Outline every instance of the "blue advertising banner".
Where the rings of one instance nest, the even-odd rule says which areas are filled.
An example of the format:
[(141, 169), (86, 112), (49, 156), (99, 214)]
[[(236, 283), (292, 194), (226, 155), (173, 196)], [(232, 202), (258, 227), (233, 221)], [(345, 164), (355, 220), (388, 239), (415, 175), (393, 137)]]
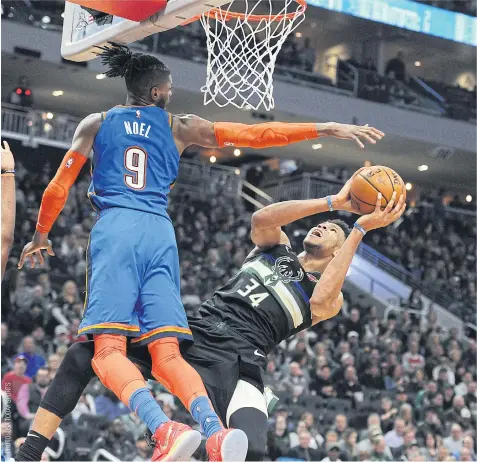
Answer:
[(477, 18), (408, 0), (307, 0), (308, 5), (321, 7), (330, 10), (381, 23), (446, 39), (465, 44), (477, 46)]

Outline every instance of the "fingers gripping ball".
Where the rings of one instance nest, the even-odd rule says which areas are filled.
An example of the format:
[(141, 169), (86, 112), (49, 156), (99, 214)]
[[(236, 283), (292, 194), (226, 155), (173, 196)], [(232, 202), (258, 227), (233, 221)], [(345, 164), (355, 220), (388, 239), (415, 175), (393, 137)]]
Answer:
[(364, 169), (356, 175), (352, 183), (350, 192), (351, 200), (361, 214), (370, 214), (375, 210), (378, 192), (382, 192), (382, 209), (384, 209), (390, 200), (394, 191), (397, 192), (396, 201), (401, 194), (407, 195), (405, 185), (402, 179), (395, 171), (388, 167), (382, 166), (373, 166)]

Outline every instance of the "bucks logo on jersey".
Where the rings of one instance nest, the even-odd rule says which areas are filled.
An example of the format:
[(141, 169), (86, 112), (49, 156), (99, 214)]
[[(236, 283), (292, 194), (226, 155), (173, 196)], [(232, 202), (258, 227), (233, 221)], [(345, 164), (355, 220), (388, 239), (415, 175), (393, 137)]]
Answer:
[(293, 267), (294, 259), (290, 257), (286, 256), (282, 256), (277, 259), (274, 266), (272, 275), (265, 276), (264, 281), (264, 286), (275, 286), (279, 281), (286, 284), (292, 282), (298, 282), (302, 280), (304, 276), (304, 272), (301, 268), (297, 269)]

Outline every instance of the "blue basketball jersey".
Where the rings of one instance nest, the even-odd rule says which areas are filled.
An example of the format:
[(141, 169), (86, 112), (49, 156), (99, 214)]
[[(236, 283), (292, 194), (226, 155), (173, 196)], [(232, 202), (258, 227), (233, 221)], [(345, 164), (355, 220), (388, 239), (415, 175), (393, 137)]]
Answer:
[(94, 208), (98, 211), (113, 207), (120, 207), (163, 215), (167, 215), (168, 194), (177, 177), (180, 157), (174, 142), (172, 131), (172, 116), (163, 109), (152, 106), (118, 106), (108, 111), (94, 140), (93, 148), (92, 179), (88, 194)]

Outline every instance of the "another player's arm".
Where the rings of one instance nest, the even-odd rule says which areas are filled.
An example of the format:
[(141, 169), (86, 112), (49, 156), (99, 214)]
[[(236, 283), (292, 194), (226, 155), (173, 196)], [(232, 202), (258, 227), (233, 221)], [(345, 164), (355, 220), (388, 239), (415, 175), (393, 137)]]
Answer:
[(41, 250), (46, 250), (49, 255), (54, 255), (48, 235), (53, 225), (66, 203), (70, 189), (76, 180), (82, 168), (88, 159), (93, 145), (94, 139), (101, 125), (102, 118), (100, 112), (88, 116), (80, 122), (75, 132), (70, 150), (66, 154), (54, 177), (50, 182), (45, 191), (42, 198), (36, 229), (32, 241), (25, 245), (18, 264), (19, 269), (23, 267), (26, 257), (30, 259), (31, 265), (35, 265), (34, 253), (42, 265), (44, 261)]
[(259, 149), (285, 146), (297, 142), (329, 136), (342, 139), (355, 140), (360, 147), (364, 148), (363, 140), (374, 144), (383, 137), (384, 133), (372, 127), (343, 124), (331, 122), (327, 123), (295, 123), (273, 122), (252, 125), (228, 122), (219, 122), (213, 123), (194, 115), (174, 115), (173, 132), (174, 138), (180, 153), (187, 147), (194, 144), (199, 146), (212, 148), (235, 147), (245, 147)]
[(5, 140), (4, 145), (1, 150), (1, 214), (2, 218), (1, 223), (1, 278), (3, 278), (9, 254), (14, 238), (15, 216), (16, 211), (14, 163), (13, 155), (8, 144)]
[(343, 301), (341, 290), (353, 258), (364, 235), (360, 228), (366, 232), (368, 231), (386, 226), (400, 218), (406, 207), (404, 195), (401, 195), (396, 204), (396, 193), (393, 193), (392, 198), (383, 212), (381, 209), (381, 194), (378, 195), (375, 211), (371, 214), (360, 217), (357, 221), (355, 226), (336, 255), (325, 269), (316, 285), (310, 300), (311, 309), (313, 316), (313, 324), (334, 317), (340, 311)]

